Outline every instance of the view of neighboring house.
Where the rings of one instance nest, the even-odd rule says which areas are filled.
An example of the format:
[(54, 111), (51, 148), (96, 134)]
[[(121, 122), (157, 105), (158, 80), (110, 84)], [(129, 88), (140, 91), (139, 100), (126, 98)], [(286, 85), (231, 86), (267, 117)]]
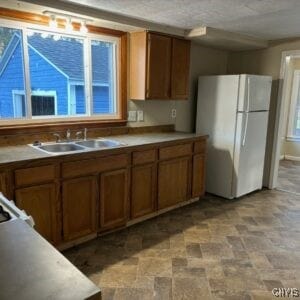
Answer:
[[(59, 115), (78, 115), (86, 113), (84, 69), (83, 46), (83, 40), (75, 38), (41, 34), (36, 32), (28, 37), (28, 48), (30, 77), (31, 97), (32, 116)], [(20, 118), (26, 116), (24, 72), (24, 60), (23, 56), (21, 35), (18, 33), (14, 33), (2, 55), (0, 62), (0, 118)], [(111, 76), (111, 64), (113, 52), (112, 49), (112, 44), (101, 41), (93, 41), (92, 46), (92, 76), (93, 114), (105, 114), (114, 112), (114, 108), (111, 101), (113, 90)]]

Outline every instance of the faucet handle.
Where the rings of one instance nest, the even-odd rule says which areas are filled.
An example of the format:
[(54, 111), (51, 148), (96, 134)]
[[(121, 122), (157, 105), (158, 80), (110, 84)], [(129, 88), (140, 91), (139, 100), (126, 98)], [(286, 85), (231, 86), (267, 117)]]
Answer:
[(78, 140), (80, 137), (80, 135), (81, 137), (83, 133), (81, 132), (83, 131), (78, 131), (78, 133), (77, 131), (75, 135)]
[(86, 128), (84, 128), (84, 140), (87, 140), (87, 133), (88, 129)]
[(56, 139), (56, 143), (62, 142), (61, 141), (60, 134), (56, 133), (53, 134), (53, 135)]

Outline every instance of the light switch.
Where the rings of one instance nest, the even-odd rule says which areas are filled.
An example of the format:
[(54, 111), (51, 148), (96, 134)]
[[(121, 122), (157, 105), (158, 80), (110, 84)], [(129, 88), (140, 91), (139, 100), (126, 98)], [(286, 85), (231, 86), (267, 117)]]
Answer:
[(137, 120), (137, 111), (128, 111), (128, 121), (131, 122), (136, 122)]
[(137, 121), (142, 122), (144, 121), (144, 115), (143, 110), (138, 110), (137, 113)]

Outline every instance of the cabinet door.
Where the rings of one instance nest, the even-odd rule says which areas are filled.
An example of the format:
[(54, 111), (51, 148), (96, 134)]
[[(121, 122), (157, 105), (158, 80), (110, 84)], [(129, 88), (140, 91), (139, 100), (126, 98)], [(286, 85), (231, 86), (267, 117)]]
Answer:
[(190, 186), (189, 182), (190, 162), (190, 158), (182, 158), (178, 159), (175, 159), (168, 161), (161, 162), (159, 165), (158, 180), (158, 208), (161, 209), (172, 206), (180, 202), (187, 200), (189, 194)]
[(127, 199), (128, 197), (128, 173), (127, 169), (113, 171), (100, 174), (100, 224), (102, 230), (108, 229), (112, 229), (126, 224), (128, 212), (127, 204), (128, 205)]
[(146, 165), (138, 166), (132, 168), (131, 193), (131, 218), (137, 218), (155, 211), (156, 207), (156, 202), (155, 204), (156, 196), (156, 171), (157, 169), (155, 164), (150, 164)]
[(193, 167), (192, 186), (192, 197), (198, 197), (204, 195), (205, 189), (205, 155), (203, 154), (197, 154), (193, 156)]
[(172, 61), (171, 84), (171, 99), (188, 99), (189, 83), (189, 77), (190, 55), (190, 41), (185, 40), (181, 39), (173, 38), (172, 41)]
[(148, 33), (148, 45), (147, 68), (147, 82), (146, 99), (170, 99), (170, 91), (171, 57), (171, 47), (172, 41), (171, 37), (166, 36), (152, 33)]
[(56, 189), (56, 185), (54, 184), (47, 184), (25, 188), (19, 189), (15, 191), (16, 205), (20, 208), (26, 211), (27, 214), (32, 216), (34, 220), (35, 224), (35, 229), (46, 239), (50, 242), (54, 244), (60, 239), (59, 220), (59, 204), (58, 197)]
[(97, 210), (96, 212), (97, 192), (97, 177), (90, 176), (92, 177), (87, 177), (74, 179), (65, 181), (63, 183), (63, 231), (64, 240), (67, 241), (77, 238), (82, 237), (97, 231), (96, 218)]

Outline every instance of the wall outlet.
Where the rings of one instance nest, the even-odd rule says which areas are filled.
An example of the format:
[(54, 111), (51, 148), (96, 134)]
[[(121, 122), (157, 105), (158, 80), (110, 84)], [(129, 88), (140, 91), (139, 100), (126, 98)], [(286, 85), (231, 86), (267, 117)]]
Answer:
[(128, 121), (131, 122), (136, 122), (137, 120), (137, 111), (128, 111)]
[(177, 115), (176, 109), (172, 109), (171, 114), (171, 115), (173, 119), (176, 118), (176, 113)]
[(144, 114), (143, 110), (138, 110), (137, 113), (137, 121), (142, 122), (144, 121)]

